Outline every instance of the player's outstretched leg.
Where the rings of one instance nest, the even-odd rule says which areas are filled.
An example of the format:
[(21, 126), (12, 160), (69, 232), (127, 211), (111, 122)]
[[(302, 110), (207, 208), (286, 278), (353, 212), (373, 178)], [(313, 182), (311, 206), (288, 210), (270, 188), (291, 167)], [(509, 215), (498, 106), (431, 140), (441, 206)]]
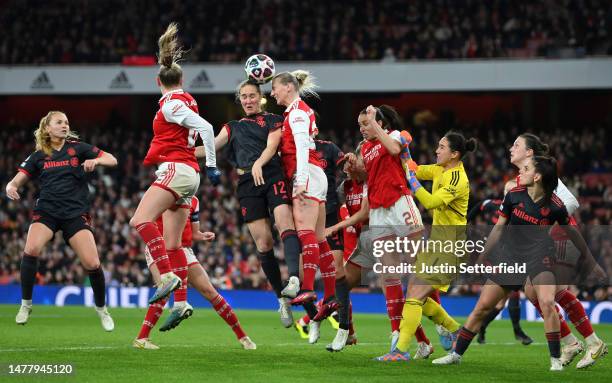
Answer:
[(515, 291), (510, 294), (508, 301), (508, 310), (510, 318), (512, 323), (515, 339), (519, 341), (524, 345), (530, 345), (534, 340), (525, 333), (520, 325), (520, 317), (521, 313), (520, 302), (520, 293), (517, 291)]
[[(91, 230), (80, 225), (76, 233), (69, 231), (70, 225), (65, 228), (64, 236), (72, 249), (74, 250), (83, 266), (87, 271), (94, 296), (95, 309), (100, 319), (103, 329), (109, 332), (114, 330), (114, 322), (107, 309), (105, 303), (106, 297), (105, 280), (103, 272), (101, 268), (95, 240)], [(80, 219), (78, 224), (82, 225)]]
[(316, 316), (312, 319), (315, 321), (320, 321), (327, 318), (333, 312), (338, 308), (338, 301), (335, 295), (336, 293), (336, 270), (333, 253), (326, 239), (318, 243), (320, 254), (319, 266), (324, 286), (324, 298)]
[(580, 369), (588, 367), (592, 365), (600, 358), (606, 355), (608, 351), (606, 345), (596, 334), (593, 329), (590, 321), (585, 311), (583, 306), (576, 296), (567, 289), (563, 289), (556, 294), (555, 299), (558, 304), (563, 308), (576, 329), (585, 339), (587, 346), (587, 350), (582, 359), (578, 362), (576, 367)]
[(213, 308), (232, 330), (240, 343), (245, 350), (256, 350), (256, 344), (247, 335), (241, 326), (237, 317), (231, 306), (227, 302), (217, 291), (211, 283), (209, 278), (203, 267), (200, 264), (196, 263), (189, 266), (189, 275), (188, 279), (190, 284), (200, 292), (211, 304)]
[(21, 280), (22, 302), (19, 310), (16, 316), (16, 323), (19, 325), (24, 325), (28, 322), (32, 309), (32, 298), (38, 265), (38, 257), (31, 256), (24, 252), (21, 262), (20, 271)]
[(176, 249), (168, 249), (168, 254), (173, 273), (179, 277), (181, 281), (180, 287), (174, 291), (174, 303), (172, 311), (162, 326), (160, 328), (160, 332), (168, 331), (176, 327), (184, 320), (190, 317), (193, 313), (193, 308), (187, 301), (187, 280), (188, 272), (187, 257), (183, 248)]
[(134, 348), (142, 349), (155, 350), (159, 349), (159, 346), (155, 345), (149, 338), (151, 330), (156, 324), (163, 313), (164, 307), (167, 301), (165, 298), (154, 303), (149, 305), (147, 312), (139, 333), (137, 337), (132, 344)]
[(316, 273), (319, 263), (319, 259), (320, 253), (318, 244), (314, 230), (299, 230), (298, 234), (302, 247), (303, 271), (303, 279), (300, 292), (292, 299), (291, 303), (294, 305), (301, 305), (305, 302), (309, 302), (316, 301), (316, 295), (314, 291), (314, 282)]
[[(569, 365), (578, 355), (584, 351), (584, 346), (572, 333), (563, 316), (559, 311), (558, 307), (555, 307), (559, 315), (560, 327), (560, 335), (562, 347), (561, 355), (560, 359), (563, 366)], [(531, 302), (542, 317), (542, 312), (538, 300), (531, 301)]]

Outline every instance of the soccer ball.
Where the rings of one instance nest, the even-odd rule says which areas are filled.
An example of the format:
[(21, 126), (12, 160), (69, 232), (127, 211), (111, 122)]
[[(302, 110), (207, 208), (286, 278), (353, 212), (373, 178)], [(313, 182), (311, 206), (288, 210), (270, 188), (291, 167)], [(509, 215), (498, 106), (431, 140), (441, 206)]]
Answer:
[(270, 81), (273, 77), (275, 73), (275, 65), (272, 59), (266, 55), (262, 54), (257, 54), (250, 57), (246, 60), (245, 67), (245, 71), (248, 79), (253, 81), (259, 84), (264, 84)]

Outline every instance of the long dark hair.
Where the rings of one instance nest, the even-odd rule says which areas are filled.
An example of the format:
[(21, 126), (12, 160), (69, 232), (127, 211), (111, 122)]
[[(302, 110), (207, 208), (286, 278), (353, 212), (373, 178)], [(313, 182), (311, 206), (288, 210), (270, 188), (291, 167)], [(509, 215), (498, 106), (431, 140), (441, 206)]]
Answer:
[(554, 157), (546, 156), (535, 156), (531, 158), (536, 172), (540, 174), (542, 178), (541, 180), (544, 191), (544, 201), (545, 205), (550, 205), (552, 196), (554, 191), (558, 185), (558, 179), (557, 162)]
[(449, 141), (449, 147), (451, 151), (456, 151), (460, 153), (460, 159), (462, 159), (467, 153), (475, 151), (478, 147), (478, 143), (476, 139), (472, 138), (466, 139), (462, 133), (457, 132), (453, 131), (448, 131), (444, 137)]
[(543, 142), (541, 140), (538, 136), (531, 133), (524, 133), (519, 136), (525, 140), (526, 148), (532, 150), (534, 156), (549, 156), (549, 146)]
[[(403, 130), (403, 122), (401, 118), (397, 112), (394, 108), (388, 105), (382, 105), (376, 108), (376, 115), (375, 120), (380, 123), (382, 128), (390, 130), (396, 130), (400, 131)], [(365, 115), (367, 112), (367, 108), (364, 108), (359, 114)]]

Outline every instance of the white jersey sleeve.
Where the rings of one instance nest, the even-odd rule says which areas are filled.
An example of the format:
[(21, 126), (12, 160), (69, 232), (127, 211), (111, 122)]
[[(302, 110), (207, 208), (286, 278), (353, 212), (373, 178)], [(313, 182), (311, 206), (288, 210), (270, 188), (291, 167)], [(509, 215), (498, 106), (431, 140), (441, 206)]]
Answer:
[(216, 167), (216, 155), (214, 143), (214, 133), (212, 125), (192, 110), (181, 100), (175, 99), (171, 99), (164, 103), (161, 109), (166, 121), (180, 125), (188, 129), (192, 129), (196, 130), (202, 139), (205, 148), (206, 156), (206, 167)]
[(400, 143), (401, 143), (401, 133), (399, 131), (395, 130), (389, 133), (389, 135), (390, 137)]
[(569, 215), (573, 215), (575, 211), (580, 207), (579, 203), (575, 196), (571, 193), (565, 184), (559, 179), (558, 181), (558, 185), (554, 192), (561, 200), (565, 206), (567, 211)]
[(298, 109), (294, 109), (289, 114), (288, 119), (294, 138), (296, 149), (296, 176), (294, 184), (296, 186), (306, 186), (308, 179), (308, 166), (309, 156), (310, 140), (309, 131), (310, 119), (305, 111)]

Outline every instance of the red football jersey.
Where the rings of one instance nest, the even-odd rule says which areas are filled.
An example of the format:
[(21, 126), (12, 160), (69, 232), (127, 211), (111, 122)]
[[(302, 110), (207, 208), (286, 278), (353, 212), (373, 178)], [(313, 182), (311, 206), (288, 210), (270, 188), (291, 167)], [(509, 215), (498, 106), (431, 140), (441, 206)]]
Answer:
[[(354, 226), (350, 226), (343, 229), (343, 240), (344, 244), (343, 251), (343, 258), (346, 262), (356, 247), (359, 234), (358, 230)], [(339, 210), (339, 216), (340, 220), (346, 220), (350, 215), (346, 205), (342, 205)]]
[[(367, 180), (368, 194), (368, 199), (371, 209), (382, 207), (387, 208), (391, 207), (398, 199), (404, 195), (410, 195), (410, 191), (408, 188), (404, 170), (403, 170), (399, 156), (391, 156), (378, 139), (373, 140), (366, 140), (361, 147), (361, 153), (368, 176)], [(399, 131), (393, 131), (388, 134), (399, 142), (400, 136)]]
[[(286, 179), (292, 181), (297, 169), (296, 146), (292, 128), (292, 124), (298, 123), (307, 125), (309, 144), (309, 162), (322, 168), (322, 164), (320, 155), (316, 150), (315, 144), (312, 136), (316, 128), (315, 115), (313, 110), (304, 102), (298, 98), (285, 110), (284, 115), (285, 119), (283, 123), (280, 146), (281, 158)], [(298, 112), (292, 115), (292, 111), (302, 111), (303, 113)]]
[(159, 101), (160, 108), (156, 113), (153, 123), (153, 138), (146, 156), (143, 162), (146, 165), (156, 165), (165, 162), (175, 162), (184, 163), (192, 167), (199, 172), (200, 170), (195, 154), (195, 144), (199, 133), (194, 129), (189, 129), (180, 125), (184, 118), (187, 108), (196, 113), (199, 113), (197, 103), (191, 95), (181, 90), (177, 90), (166, 93)]
[[(357, 213), (361, 209), (362, 199), (368, 195), (367, 186), (365, 183), (361, 183), (351, 179), (347, 179), (343, 184), (345, 199), (345, 204), (349, 215), (351, 216)], [(364, 222), (356, 225), (357, 235), (360, 235), (361, 227), (368, 224), (368, 220)]]
[[(182, 233), (181, 244), (182, 247), (192, 247), (193, 242), (192, 235), (192, 230), (191, 226), (192, 222), (199, 222), (199, 202), (198, 198), (194, 196), (192, 198), (189, 215), (185, 226)], [(163, 234), (163, 220), (161, 215), (156, 222), (160, 232)]]

